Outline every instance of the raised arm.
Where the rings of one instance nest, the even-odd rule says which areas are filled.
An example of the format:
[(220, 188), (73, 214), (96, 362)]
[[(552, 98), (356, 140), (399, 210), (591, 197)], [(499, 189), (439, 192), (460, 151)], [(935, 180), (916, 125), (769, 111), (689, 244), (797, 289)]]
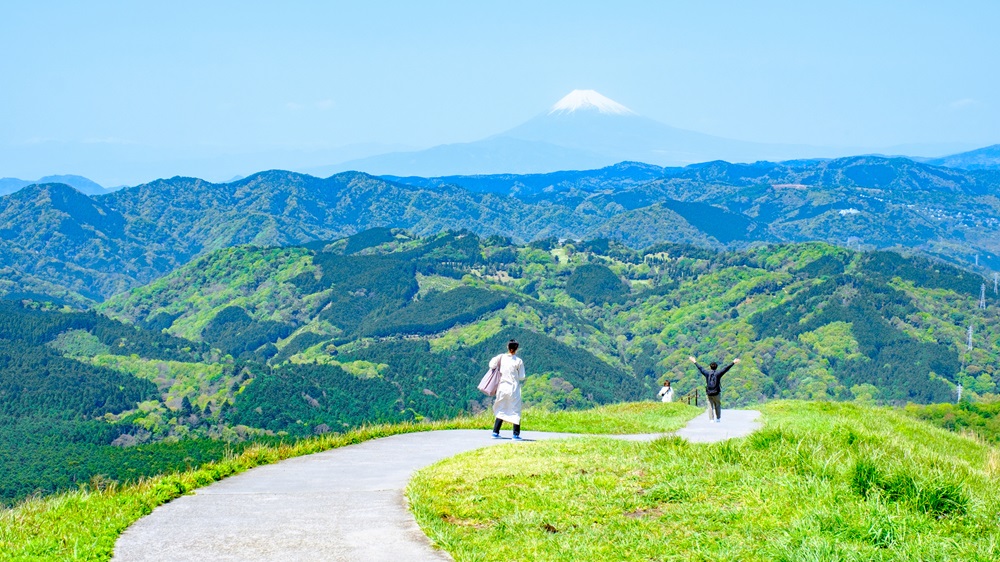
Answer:
[(740, 359), (736, 359), (721, 370), (718, 374), (720, 378), (729, 370), (736, 364), (740, 363)]
[(697, 362), (696, 358), (690, 355), (689, 359), (697, 368), (702, 375), (706, 377), (708, 376), (708, 372), (700, 365)]

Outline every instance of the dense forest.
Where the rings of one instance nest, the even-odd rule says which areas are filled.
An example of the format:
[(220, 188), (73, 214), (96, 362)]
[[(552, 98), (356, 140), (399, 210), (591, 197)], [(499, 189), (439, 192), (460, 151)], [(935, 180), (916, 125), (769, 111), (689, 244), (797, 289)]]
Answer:
[(164, 334), (138, 329), (91, 312), (65, 312), (48, 307), (0, 301), (0, 452), (0, 504), (8, 503), (32, 494), (52, 492), (90, 482), (94, 478), (123, 481), (184, 468), (217, 458), (245, 445), (210, 439), (164, 440), (128, 448), (121, 445), (140, 443), (149, 433), (144, 426), (116, 416), (136, 408), (138, 404), (160, 399), (156, 384), (115, 369), (79, 360), (93, 355), (142, 356), (152, 360), (193, 360), (208, 349), (203, 345)]
[[(955, 427), (991, 428), (1000, 360), (997, 296), (989, 292), (986, 309), (977, 308), (981, 276), (928, 258), (878, 251), (858, 252), (819, 243), (758, 245), (736, 252), (679, 244), (659, 244), (640, 251), (608, 239), (580, 241), (545, 238), (523, 246), (499, 235), (483, 238), (460, 230), (421, 238), (400, 230), (378, 228), (343, 239), (284, 247), (235, 246), (210, 253), (164, 277), (85, 312), (26, 298), (0, 303), (0, 446), (12, 452), (0, 459), (2, 502), (75, 486), (94, 478), (120, 481), (197, 464), (258, 440), (292, 439), (376, 422), (443, 418), (489, 408), (490, 400), (474, 388), (489, 359), (503, 350), (507, 339), (518, 338), (529, 375), (523, 388), (526, 404), (547, 408), (581, 408), (609, 402), (649, 399), (666, 378), (681, 395), (704, 384), (685, 358), (724, 362), (740, 356), (744, 361), (725, 378), (723, 401), (731, 407), (780, 397), (924, 405), (953, 400), (961, 383), (964, 409), (942, 413), (934, 406), (918, 414)], [(970, 324), (974, 334), (971, 350), (966, 342)]]

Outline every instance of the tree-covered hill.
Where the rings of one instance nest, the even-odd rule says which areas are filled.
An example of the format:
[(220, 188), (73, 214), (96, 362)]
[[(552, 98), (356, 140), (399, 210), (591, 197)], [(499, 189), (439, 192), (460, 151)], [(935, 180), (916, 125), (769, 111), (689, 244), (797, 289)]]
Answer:
[(45, 294), (77, 305), (97, 301), (151, 281), (213, 251), (235, 245), (286, 246), (335, 239), (375, 227), (402, 228), (421, 235), (462, 228), (483, 236), (500, 234), (522, 243), (551, 237), (575, 239), (612, 238), (638, 250), (661, 242), (690, 243), (718, 249), (740, 249), (756, 241), (787, 242), (821, 241), (859, 249), (908, 248), (967, 267), (1000, 270), (1000, 176), (995, 170), (970, 171), (936, 167), (904, 159), (868, 156), (830, 160), (743, 164), (713, 162), (680, 168), (665, 168), (626, 162), (605, 169), (530, 175), (464, 176), (441, 178), (379, 178), (351, 171), (323, 179), (289, 172), (267, 171), (230, 183), (216, 184), (193, 178), (170, 178), (90, 198), (62, 185), (31, 186), (0, 200), (0, 295)]
[[(287, 172), (263, 172), (233, 183), (215, 184), (187, 177), (162, 180), (91, 199), (64, 185), (33, 186), (0, 200), (0, 254), (5, 268), (12, 268), (4, 292), (52, 292), (50, 288), (31, 283), (35, 278), (52, 283), (80, 297), (98, 301), (159, 277), (205, 253), (240, 244), (281, 246), (340, 237), (376, 226), (405, 227), (432, 233), (448, 227), (479, 227), (488, 223), (496, 229), (507, 229), (516, 216), (525, 215), (517, 201), (473, 194), (457, 188), (428, 190), (390, 183), (364, 174), (348, 173), (323, 179)], [(15, 276), (18, 271), (34, 277)]]
[[(239, 360), (262, 361), (272, 366), (311, 363), (332, 365), (363, 378), (389, 380), (399, 388), (412, 384), (408, 377), (476, 377), (475, 358), (490, 354), (480, 343), (518, 329), (570, 346), (631, 377), (641, 394), (668, 376), (686, 390), (697, 387), (697, 375), (684, 360), (692, 353), (722, 362), (741, 355), (746, 361), (731, 377), (729, 402), (746, 403), (779, 397), (929, 402), (947, 400), (959, 381), (973, 394), (993, 394), (999, 348), (994, 295), (986, 311), (976, 309), (981, 276), (940, 262), (888, 252), (856, 252), (821, 244), (760, 246), (743, 252), (720, 252), (689, 246), (664, 244), (640, 252), (608, 240), (563, 244), (550, 240), (522, 246), (500, 237), (480, 238), (470, 233), (450, 233), (419, 239), (398, 230), (389, 238), (384, 230), (326, 244), (282, 249), (233, 248), (212, 254), (146, 287), (108, 301), (101, 310), (128, 321), (166, 328), (168, 333), (208, 343)], [(408, 404), (414, 391), (452, 399), (455, 407), (464, 408), (477, 396), (459, 390), (461, 383), (442, 381), (400, 391), (400, 400), (418, 416), (434, 413)], [(599, 403), (613, 398), (597, 390), (615, 375), (609, 372), (598, 379), (574, 379), (571, 366), (563, 365), (551, 373)], [(398, 370), (394, 356), (422, 355), (426, 368)], [(974, 349), (966, 351), (963, 340), (969, 323), (975, 326)], [(456, 372), (436, 357), (467, 357)], [(236, 338), (240, 345), (223, 344), (219, 332)]]
[[(487, 408), (491, 402), (474, 388), (489, 361), (511, 336), (520, 340), (529, 375), (524, 388), (526, 403), (547, 408), (573, 408), (648, 397), (668, 378), (681, 395), (704, 385), (686, 357), (727, 362), (738, 356), (744, 361), (725, 378), (723, 399), (729, 406), (780, 398), (896, 403), (947, 401), (961, 382), (965, 398), (995, 397), (1000, 357), (997, 298), (990, 293), (986, 310), (976, 308), (980, 276), (937, 261), (889, 252), (858, 252), (819, 243), (760, 245), (739, 252), (665, 243), (640, 251), (607, 239), (573, 242), (545, 239), (525, 245), (500, 237), (453, 231), (427, 237), (381, 228), (343, 239), (285, 247), (236, 246), (212, 251), (148, 285), (110, 299), (95, 314), (9, 303), (0, 310), (0, 351), (8, 368), (0, 400), (2, 433), (19, 468), (46, 465), (46, 470), (20, 468), (4, 493), (8, 499), (34, 491), (64, 488), (96, 474), (121, 479), (220, 455), (228, 443), (323, 433), (371, 422), (443, 418)], [(974, 330), (972, 351), (965, 341), (969, 324)]]
[(138, 422), (136, 414), (144, 409), (149, 412), (164, 398), (153, 378), (133, 376), (102, 357), (125, 361), (155, 361), (161, 364), (198, 361), (207, 350), (199, 344), (117, 322), (91, 312), (65, 312), (48, 307), (3, 301), (0, 305), (0, 452), (0, 505), (34, 494), (73, 488), (91, 481), (96, 474), (110, 480), (133, 480), (221, 457), (235, 446), (211, 439), (191, 440), (170, 439), (152, 443), (148, 425)]

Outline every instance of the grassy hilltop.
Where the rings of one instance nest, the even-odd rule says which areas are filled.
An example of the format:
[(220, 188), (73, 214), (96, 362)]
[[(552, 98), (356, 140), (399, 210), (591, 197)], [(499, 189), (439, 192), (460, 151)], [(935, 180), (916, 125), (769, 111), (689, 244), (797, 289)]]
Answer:
[(708, 445), (689, 444), (678, 438), (665, 438), (648, 444), (595, 439), (543, 442), (459, 455), (421, 471), (410, 484), (408, 496), (419, 523), (434, 542), (460, 560), (996, 560), (1000, 555), (1000, 493), (994, 483), (1000, 474), (1000, 452), (992, 445), (937, 429), (891, 409), (824, 402), (777, 401), (763, 406), (765, 427), (747, 438)]
[[(950, 433), (892, 408), (826, 402), (780, 401), (763, 406), (765, 427), (748, 438), (709, 445), (689, 444), (673, 437), (643, 444), (597, 438), (519, 444), (459, 455), (419, 472), (407, 492), (416, 517), (428, 536), (458, 560), (561, 559), (704, 560), (996, 560), (1000, 495), (993, 484), (1000, 471), (1000, 451), (975, 438)], [(96, 481), (81, 490), (27, 502), (0, 513), (0, 559), (109, 559), (116, 538), (128, 525), (161, 504), (201, 486), (261, 464), (406, 431), (488, 426), (487, 416), (442, 422), (369, 427), (338, 435), (323, 435), (289, 445), (252, 447), (241, 454), (202, 467), (126, 485)], [(533, 430), (597, 433), (672, 431), (700, 411), (687, 405), (645, 402), (569, 412), (530, 410), (525, 415)]]

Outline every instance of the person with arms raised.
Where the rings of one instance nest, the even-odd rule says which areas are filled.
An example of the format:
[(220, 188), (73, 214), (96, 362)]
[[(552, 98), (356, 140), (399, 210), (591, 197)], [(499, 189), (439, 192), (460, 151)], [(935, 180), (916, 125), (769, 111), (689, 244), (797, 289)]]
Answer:
[(706, 393), (709, 404), (709, 420), (716, 423), (721, 423), (721, 378), (732, 367), (740, 362), (738, 358), (728, 365), (719, 370), (717, 362), (711, 362), (708, 370), (699, 365), (695, 357), (692, 356), (688, 358), (699, 370), (706, 380)]

